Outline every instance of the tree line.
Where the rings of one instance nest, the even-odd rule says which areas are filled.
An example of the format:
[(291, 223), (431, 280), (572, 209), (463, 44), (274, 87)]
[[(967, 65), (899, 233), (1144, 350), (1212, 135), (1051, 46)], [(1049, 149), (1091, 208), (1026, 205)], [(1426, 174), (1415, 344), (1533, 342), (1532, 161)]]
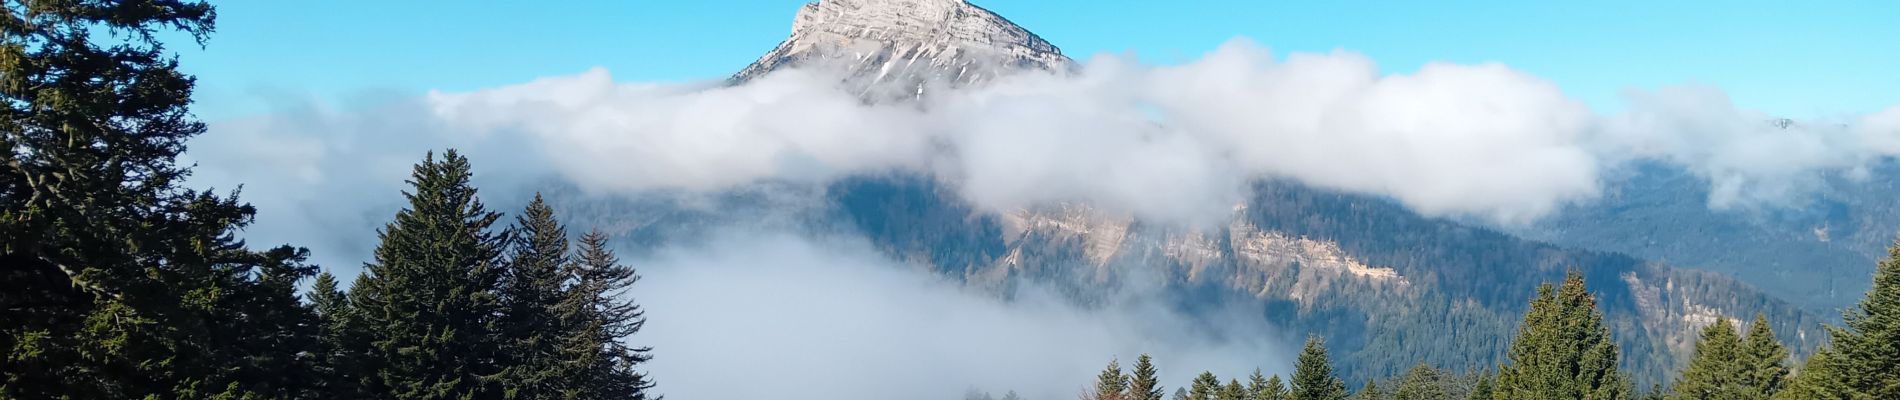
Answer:
[[(1845, 400), (1900, 399), (1900, 242), (1896, 242), (1887, 259), (1878, 263), (1871, 288), (1859, 305), (1844, 311), (1844, 325), (1828, 327), (1831, 340), (1797, 367), (1764, 316), (1757, 315), (1742, 334), (1736, 321), (1719, 318), (1702, 331), (1690, 361), (1667, 388), (1657, 385), (1638, 392), (1626, 372), (1618, 369), (1618, 350), (1580, 273), (1573, 270), (1559, 286), (1541, 285), (1509, 348), (1507, 360), (1494, 369), (1459, 374), (1422, 364), (1397, 377), (1382, 382), (1370, 381), (1352, 392), (1334, 371), (1322, 338), (1310, 337), (1295, 362), (1291, 378), (1283, 382), (1278, 375), (1264, 378), (1256, 369), (1245, 384), (1234, 378), (1223, 384), (1212, 372), (1201, 372), (1187, 388), (1176, 388), (1171, 400), (1497, 400), (1530, 399), (1808, 400), (1812, 399)], [(1124, 374), (1113, 359), (1081, 397), (1085, 400), (1163, 400), (1162, 391), (1149, 355), (1138, 357), (1133, 374)]]
[[(6, 1), (0, 25), (0, 147), (0, 307), (0, 399), (322, 399), (345, 398), (440, 399), (654, 399), (654, 382), (640, 370), (652, 351), (627, 342), (645, 323), (643, 311), (625, 295), (640, 275), (618, 260), (599, 231), (572, 240), (539, 196), (507, 226), (479, 200), (467, 159), (452, 151), (429, 155), (413, 169), (405, 207), (379, 232), (374, 258), (344, 291), (336, 277), (307, 262), (309, 251), (289, 245), (255, 251), (236, 237), (257, 211), (236, 196), (183, 188), (191, 168), (178, 162), (187, 140), (207, 130), (188, 110), (194, 79), (180, 72), (158, 37), (181, 32), (202, 45), (214, 28), (216, 11), (207, 3), (175, 0), (99, 1), (93, 0)], [(314, 277), (310, 290), (300, 295), (298, 286)]]

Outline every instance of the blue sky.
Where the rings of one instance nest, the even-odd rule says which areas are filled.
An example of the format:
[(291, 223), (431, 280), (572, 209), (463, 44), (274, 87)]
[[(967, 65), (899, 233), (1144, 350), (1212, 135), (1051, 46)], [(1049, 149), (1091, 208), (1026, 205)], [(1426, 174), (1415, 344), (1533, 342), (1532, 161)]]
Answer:
[[(1144, 61), (1163, 64), (1190, 61), (1231, 38), (1244, 36), (1274, 49), (1276, 53), (1346, 50), (1367, 54), (1388, 72), (1404, 74), (1430, 61), (1499, 62), (1553, 81), (1569, 93), (1604, 111), (1617, 109), (1621, 90), (1698, 82), (1725, 88), (1741, 105), (1791, 117), (1829, 117), (1871, 112), (1900, 102), (1900, 20), (1900, 1), (1773, 2), (1769, 1), (1569, 2), (1481, 1), (1441, 2), (1339, 1), (980, 0), (976, 3), (1018, 22), (1080, 59), (1099, 53), (1135, 53)], [(311, 2), (247, 0), (219, 3), (218, 31), (203, 51), (182, 42), (176, 45), (187, 70), (200, 76), (199, 113), (211, 121), (252, 114), (305, 98), (344, 106), (384, 96), (477, 89), (606, 67), (621, 81), (690, 81), (721, 78), (768, 50), (788, 33), (792, 15), (804, 0), (471, 2), (358, 0)]]

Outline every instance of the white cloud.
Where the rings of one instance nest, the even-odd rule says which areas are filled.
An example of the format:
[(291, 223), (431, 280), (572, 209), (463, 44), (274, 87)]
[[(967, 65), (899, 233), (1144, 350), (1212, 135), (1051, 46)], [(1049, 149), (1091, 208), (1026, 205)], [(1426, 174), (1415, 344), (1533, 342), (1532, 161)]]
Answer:
[(633, 288), (634, 298), (648, 310), (649, 325), (632, 341), (657, 348), (650, 368), (663, 393), (669, 397), (721, 399), (876, 399), (957, 398), (972, 386), (999, 394), (1012, 389), (1031, 399), (1072, 399), (1111, 357), (1119, 357), (1125, 369), (1142, 351), (1154, 354), (1165, 383), (1172, 389), (1205, 368), (1225, 377), (1241, 377), (1257, 366), (1279, 373), (1292, 364), (1266, 327), (1233, 322), (1217, 329), (1237, 340), (1218, 340), (1181, 316), (1134, 297), (1097, 309), (1081, 309), (1031, 290), (1008, 304), (985, 294), (968, 292), (917, 267), (900, 265), (858, 241), (818, 241), (789, 234), (729, 233), (707, 244), (668, 249), (652, 259), (633, 261), (646, 278)]

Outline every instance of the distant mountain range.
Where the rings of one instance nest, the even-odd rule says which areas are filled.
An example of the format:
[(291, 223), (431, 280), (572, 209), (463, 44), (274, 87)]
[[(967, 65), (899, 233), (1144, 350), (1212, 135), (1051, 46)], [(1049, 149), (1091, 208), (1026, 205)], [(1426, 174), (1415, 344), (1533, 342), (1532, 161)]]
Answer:
[[(1749, 213), (1709, 211), (1701, 184), (1679, 170), (1657, 164), (1616, 182), (1604, 200), (1576, 207), (1529, 227), (1495, 227), (1419, 215), (1386, 198), (1313, 188), (1291, 181), (1262, 180), (1222, 226), (1194, 229), (1104, 212), (1083, 203), (1049, 204), (1003, 213), (978, 209), (957, 196), (953, 184), (925, 174), (900, 172), (852, 176), (818, 187), (783, 184), (692, 198), (660, 193), (631, 199), (588, 197), (556, 190), (549, 194), (575, 224), (600, 227), (647, 248), (686, 239), (727, 224), (771, 224), (815, 233), (864, 237), (892, 257), (928, 266), (937, 274), (1006, 297), (1026, 282), (1056, 287), (1080, 304), (1096, 304), (1122, 286), (1156, 287), (1171, 306), (1187, 312), (1237, 306), (1289, 331), (1326, 335), (1349, 382), (1392, 376), (1421, 361), (1452, 369), (1491, 367), (1499, 361), (1538, 284), (1560, 280), (1567, 267), (1583, 271), (1623, 348), (1625, 364), (1645, 385), (1679, 369), (1701, 328), (1721, 317), (1743, 319), (1765, 313), (1789, 344), (1803, 352), (1821, 340), (1820, 324), (1839, 315), (1830, 310), (1860, 296), (1875, 257), (1900, 221), (1889, 200), (1900, 191), (1890, 179), (1866, 190), (1825, 193), (1807, 212)], [(786, 68), (827, 68), (844, 73), (842, 84), (874, 101), (905, 101), (936, 85), (980, 85), (1000, 75), (1026, 70), (1064, 70), (1074, 64), (1055, 46), (1000, 16), (960, 0), (824, 0), (802, 7), (788, 39), (730, 79), (737, 85)]]

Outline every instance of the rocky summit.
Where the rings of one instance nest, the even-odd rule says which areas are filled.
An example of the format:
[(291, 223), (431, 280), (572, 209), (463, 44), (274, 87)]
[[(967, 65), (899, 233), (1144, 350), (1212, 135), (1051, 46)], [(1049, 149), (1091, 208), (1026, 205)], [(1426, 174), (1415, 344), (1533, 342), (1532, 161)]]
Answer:
[(757, 79), (780, 69), (811, 66), (842, 75), (847, 87), (871, 98), (898, 98), (919, 96), (931, 85), (964, 86), (983, 82), (1008, 73), (1026, 70), (1065, 70), (1074, 64), (1055, 46), (1027, 30), (990, 11), (961, 0), (822, 0), (804, 5), (796, 15), (790, 38), (730, 78), (735, 84)]

